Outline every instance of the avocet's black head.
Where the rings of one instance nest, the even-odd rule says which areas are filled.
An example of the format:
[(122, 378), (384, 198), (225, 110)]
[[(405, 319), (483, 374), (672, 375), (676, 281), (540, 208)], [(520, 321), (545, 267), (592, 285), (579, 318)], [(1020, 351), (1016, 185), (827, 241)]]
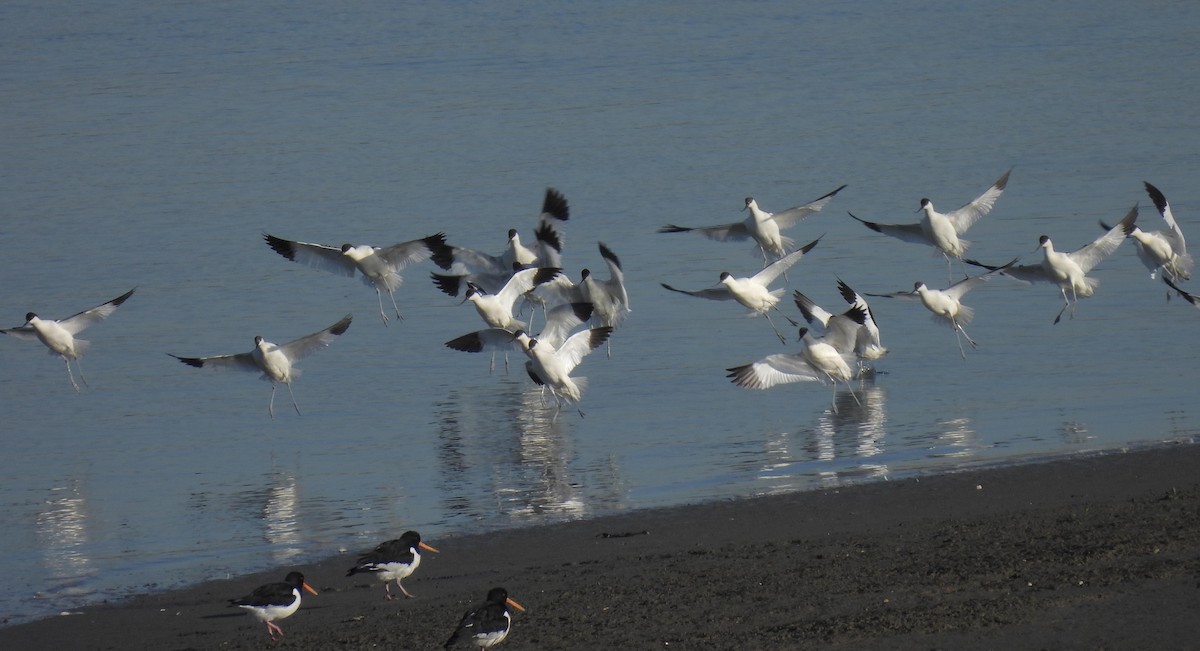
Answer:
[(744, 201), (744, 204), (743, 211), (747, 209), (754, 201), (753, 197), (747, 196)]
[(352, 244), (348, 243), (344, 243), (341, 247), (340, 251), (344, 254), (346, 253), (353, 248), (354, 248)]
[(1049, 236), (1045, 235), (1041, 235), (1039, 238), (1039, 246), (1043, 246), (1050, 240)]
[(465, 299), (475, 295), (483, 295), (487, 293), (477, 285), (472, 282), (468, 281), (467, 285), (467, 289), (464, 295)]
[(538, 345), (538, 340), (534, 338), (531, 338), (528, 342), (527, 346), (531, 350), (536, 346)]
[(914, 292), (919, 291), (919, 289), (925, 286), (925, 283), (922, 281), (918, 281), (914, 283), (913, 290)]
[(808, 333), (810, 329), (806, 327), (802, 327), (798, 329), (799, 340), (803, 340)]
[(25, 316), (26, 322), (28, 322), (34, 319), (35, 318), (37, 318), (37, 314), (32, 312), (28, 312)]
[(719, 280), (723, 282), (724, 281), (728, 278), (732, 277), (732, 274), (729, 272), (721, 272), (719, 279)]
[(264, 338), (260, 335), (256, 336), (255, 335), (254, 341), (256, 346), (263, 344)]
[(591, 273), (589, 269), (585, 268), (580, 271), (581, 278), (581, 282), (586, 280), (590, 277)]
[(924, 209), (927, 205), (931, 205), (931, 200), (924, 197), (920, 199), (918, 211)]
[(517, 236), (517, 230), (515, 229), (510, 228), (508, 231), (508, 239), (511, 240)]

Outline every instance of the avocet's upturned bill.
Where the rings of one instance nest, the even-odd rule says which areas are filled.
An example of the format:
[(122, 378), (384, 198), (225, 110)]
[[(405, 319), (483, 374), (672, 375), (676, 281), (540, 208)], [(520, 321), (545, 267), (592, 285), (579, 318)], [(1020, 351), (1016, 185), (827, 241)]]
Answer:
[(22, 326), (6, 329), (0, 329), (0, 333), (27, 340), (37, 340), (47, 347), (50, 353), (60, 356), (65, 362), (72, 387), (77, 393), (80, 389), (74, 379), (70, 362), (75, 359), (81, 382), (87, 385), (79, 360), (91, 346), (89, 341), (78, 339), (75, 336), (90, 326), (108, 317), (134, 293), (135, 288), (113, 299), (95, 307), (61, 320), (44, 319), (32, 312), (26, 314), (26, 322)]
[(171, 355), (183, 363), (197, 368), (206, 367), (221, 369), (231, 369), (262, 373), (261, 379), (271, 382), (272, 386), (269, 408), (269, 415), (274, 419), (273, 404), (277, 382), (286, 385), (298, 416), (300, 412), (290, 385), (302, 372), (294, 365), (302, 358), (329, 345), (338, 336), (347, 331), (352, 319), (352, 315), (347, 315), (334, 324), (320, 331), (281, 345), (277, 345), (267, 341), (261, 336), (255, 336), (255, 348), (249, 352), (230, 355), (203, 357), (184, 357)]
[(765, 390), (778, 385), (806, 381), (828, 382), (834, 386), (833, 408), (836, 412), (836, 398), (837, 382), (843, 382), (854, 396), (849, 381), (855, 376), (850, 364), (854, 360), (853, 341), (844, 336), (844, 332), (831, 331), (830, 336), (815, 339), (806, 328), (800, 328), (799, 333), (804, 345), (800, 352), (795, 354), (772, 354), (751, 363), (727, 369), (727, 375), (733, 383), (746, 388)]
[(767, 266), (752, 277), (736, 277), (728, 272), (721, 272), (719, 281), (721, 286), (702, 290), (691, 291), (678, 289), (665, 283), (659, 283), (667, 290), (710, 300), (734, 300), (750, 310), (748, 316), (765, 316), (781, 342), (786, 344), (786, 340), (770, 320), (769, 311), (774, 310), (778, 312), (793, 325), (799, 324), (778, 310), (777, 305), (784, 293), (784, 289), (770, 290), (769, 285), (816, 246), (821, 238), (816, 239), (800, 249), (788, 254)]
[(978, 348), (977, 343), (966, 333), (964, 326), (971, 323), (975, 314), (973, 308), (962, 303), (963, 296), (998, 272), (1002, 273), (1016, 263), (1015, 259), (1007, 264), (981, 275), (965, 278), (944, 289), (931, 289), (923, 282), (915, 282), (913, 291), (882, 294), (867, 294), (871, 296), (905, 299), (918, 299), (926, 309), (932, 313), (934, 321), (946, 324), (954, 329), (961, 356), (965, 361), (965, 350), (961, 344), (964, 337), (972, 348)]
[(933, 246), (948, 258), (960, 258), (971, 244), (960, 236), (980, 219), (991, 211), (996, 201), (1004, 191), (1010, 175), (1011, 168), (980, 196), (954, 211), (943, 213), (936, 211), (932, 201), (927, 198), (921, 198), (919, 211), (924, 213), (920, 222), (912, 224), (883, 224), (861, 219), (850, 212), (850, 216), (877, 232), (905, 241)]
[(287, 259), (312, 267), (353, 278), (356, 272), (360, 274), (364, 283), (376, 291), (379, 304), (380, 316), (386, 326), (389, 320), (383, 309), (381, 294), (381, 288), (389, 293), (397, 319), (404, 320), (395, 301), (394, 292), (404, 283), (400, 273), (407, 265), (431, 258), (440, 267), (448, 269), (451, 263), (450, 248), (446, 245), (444, 233), (438, 233), (424, 238), (395, 244), (385, 247), (345, 244), (339, 247), (286, 240), (269, 234), (264, 234), (264, 239), (272, 249)]
[(1118, 224), (1092, 242), (1072, 252), (1056, 251), (1050, 238), (1045, 235), (1040, 236), (1039, 245), (1045, 255), (1040, 264), (1014, 266), (1003, 269), (973, 260), (963, 259), (966, 263), (992, 270), (999, 270), (1002, 274), (1027, 283), (1044, 282), (1055, 284), (1059, 288), (1065, 304), (1053, 321), (1057, 325), (1066, 309), (1071, 308), (1070, 317), (1074, 317), (1076, 304), (1079, 298), (1092, 296), (1099, 284), (1099, 280), (1086, 276), (1098, 263), (1112, 254), (1126, 238), (1125, 233), (1132, 229), (1138, 215), (1138, 208), (1136, 204)]
[(783, 257), (796, 248), (793, 239), (782, 236), (781, 231), (822, 210), (847, 185), (842, 185), (833, 191), (806, 204), (775, 213), (771, 213), (761, 210), (753, 197), (746, 197), (743, 210), (749, 210), (750, 214), (741, 222), (704, 227), (687, 227), (670, 224), (659, 229), (658, 233), (698, 232), (712, 240), (721, 241), (741, 241), (752, 239), (756, 242), (765, 260)]

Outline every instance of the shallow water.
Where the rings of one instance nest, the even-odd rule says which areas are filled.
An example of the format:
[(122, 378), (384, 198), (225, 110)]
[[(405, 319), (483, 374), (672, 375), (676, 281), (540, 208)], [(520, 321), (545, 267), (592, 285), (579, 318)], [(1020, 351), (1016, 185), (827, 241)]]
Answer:
[[(867, 231), (844, 213), (885, 222), (912, 221), (921, 195), (945, 209), (966, 203), (1012, 166), (1012, 180), (993, 212), (970, 231), (973, 257), (996, 262), (1030, 254), (1043, 232), (1073, 250), (1140, 201), (1142, 225), (1162, 227), (1140, 185), (1147, 179), (1165, 192), (1186, 232), (1196, 233), (1200, 206), (1195, 186), (1199, 47), (1190, 33), (1166, 26), (1197, 24), (1199, 9), (1173, 4), (1020, 3), (991, 9), (950, 3), (881, 3), (855, 10), (815, 3), (604, 4), (535, 11), (513, 3), (410, 5), (360, 3), (351, 10), (311, 3), (16, 4), (0, 7), (6, 211), (0, 222), (0, 324), (18, 326), (27, 310), (61, 318), (138, 287), (128, 304), (85, 334), (95, 345), (83, 362), (90, 386), (75, 395), (59, 361), (35, 344), (0, 338), (0, 404), (4, 415), (0, 494), (0, 612), (9, 624), (104, 599), (359, 549), (413, 527), (427, 538), (647, 507), (796, 490), (1195, 437), (1196, 335), (1200, 314), (1151, 281), (1127, 244), (1094, 272), (1103, 284), (1070, 321), (1050, 325), (1062, 301), (1055, 289), (997, 279), (967, 296), (978, 317), (968, 330), (981, 346), (960, 359), (952, 331), (931, 323), (919, 305), (878, 299), (872, 303), (890, 353), (854, 395), (813, 384), (753, 392), (730, 385), (723, 369), (783, 350), (762, 319), (744, 319), (735, 307), (664, 292), (658, 282), (695, 289), (712, 285), (721, 270), (754, 271), (752, 247), (653, 232), (664, 223), (703, 225), (739, 220), (743, 197), (752, 193), (767, 210), (786, 209), (849, 183), (825, 211), (789, 232), (799, 243), (824, 236), (787, 282), (831, 310), (840, 307), (836, 277), (867, 293), (905, 290), (917, 279), (944, 287), (948, 268), (940, 255)], [(626, 325), (578, 370), (592, 381), (579, 414), (554, 411), (524, 376), (519, 353), (489, 374), (487, 357), (450, 351), (441, 342), (481, 326), (473, 311), (431, 287), (428, 263), (412, 267), (397, 298), (407, 320), (381, 326), (373, 292), (352, 281), (290, 263), (266, 248), (261, 232), (312, 242), (385, 244), (445, 231), (451, 243), (498, 252), (510, 226), (529, 236), (545, 186), (563, 190), (572, 207), (565, 258), (568, 273), (603, 268), (595, 243), (603, 240), (623, 259), (634, 312)], [(270, 389), (250, 376), (189, 369), (164, 354), (209, 355), (249, 351), (256, 333), (281, 342), (324, 328), (348, 312), (356, 318), (347, 335), (305, 361), (294, 389), (303, 417), (279, 394), (274, 421), (265, 413)]]

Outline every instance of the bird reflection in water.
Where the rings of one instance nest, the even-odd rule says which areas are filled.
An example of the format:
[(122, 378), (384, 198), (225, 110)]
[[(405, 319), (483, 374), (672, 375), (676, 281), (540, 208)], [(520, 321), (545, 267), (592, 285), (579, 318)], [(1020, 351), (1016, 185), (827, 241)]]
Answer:
[(300, 530), (299, 486), (296, 477), (289, 473), (275, 472), (270, 475), (270, 484), (267, 489), (262, 511), (262, 519), (265, 539), (270, 545), (273, 560), (281, 563), (290, 561), (304, 552)]
[(859, 480), (887, 477), (888, 465), (881, 463), (873, 463), (868, 460), (882, 454), (887, 433), (886, 394), (883, 388), (873, 385), (874, 375), (865, 378), (864, 386), (856, 396), (848, 391), (839, 391), (835, 397), (835, 407), (824, 409), (811, 433), (809, 448), (814, 459), (829, 463), (818, 472), (821, 483), (828, 485), (840, 485), (848, 480)]
[(74, 601), (95, 591), (85, 586), (98, 573), (88, 552), (89, 543), (87, 499), (77, 479), (69, 479), (65, 484), (51, 489), (52, 494), (36, 517), (36, 533), (46, 569), (46, 577), (52, 588), (40, 596), (46, 598), (66, 597)]

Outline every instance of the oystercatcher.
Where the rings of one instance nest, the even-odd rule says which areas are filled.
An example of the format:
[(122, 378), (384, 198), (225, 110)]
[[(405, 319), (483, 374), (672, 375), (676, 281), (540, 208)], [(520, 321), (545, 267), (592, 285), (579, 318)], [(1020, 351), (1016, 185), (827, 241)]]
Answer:
[(297, 612), (301, 602), (301, 587), (314, 595), (319, 594), (305, 582), (303, 574), (299, 572), (290, 572), (282, 582), (270, 583), (257, 588), (249, 595), (236, 599), (230, 599), (230, 606), (237, 606), (247, 609), (258, 619), (266, 624), (268, 633), (272, 640), (276, 640), (276, 632), (281, 638), (284, 632), (273, 621), (286, 618)]
[(437, 554), (438, 550), (422, 542), (419, 533), (415, 531), (406, 531), (400, 538), (387, 541), (380, 544), (372, 551), (360, 557), (356, 565), (347, 572), (347, 577), (359, 573), (375, 573), (378, 578), (385, 582), (386, 599), (391, 600), (390, 583), (393, 579), (406, 598), (415, 597), (403, 587), (401, 581), (412, 574), (419, 566), (421, 562), (420, 548)]
[(488, 592), (485, 602), (466, 612), (455, 631), (443, 647), (449, 649), (461, 640), (468, 640), (476, 646), (482, 648), (490, 648), (504, 640), (510, 631), (511, 623), (510, 606), (522, 611), (526, 610), (509, 597), (505, 587), (495, 587)]

